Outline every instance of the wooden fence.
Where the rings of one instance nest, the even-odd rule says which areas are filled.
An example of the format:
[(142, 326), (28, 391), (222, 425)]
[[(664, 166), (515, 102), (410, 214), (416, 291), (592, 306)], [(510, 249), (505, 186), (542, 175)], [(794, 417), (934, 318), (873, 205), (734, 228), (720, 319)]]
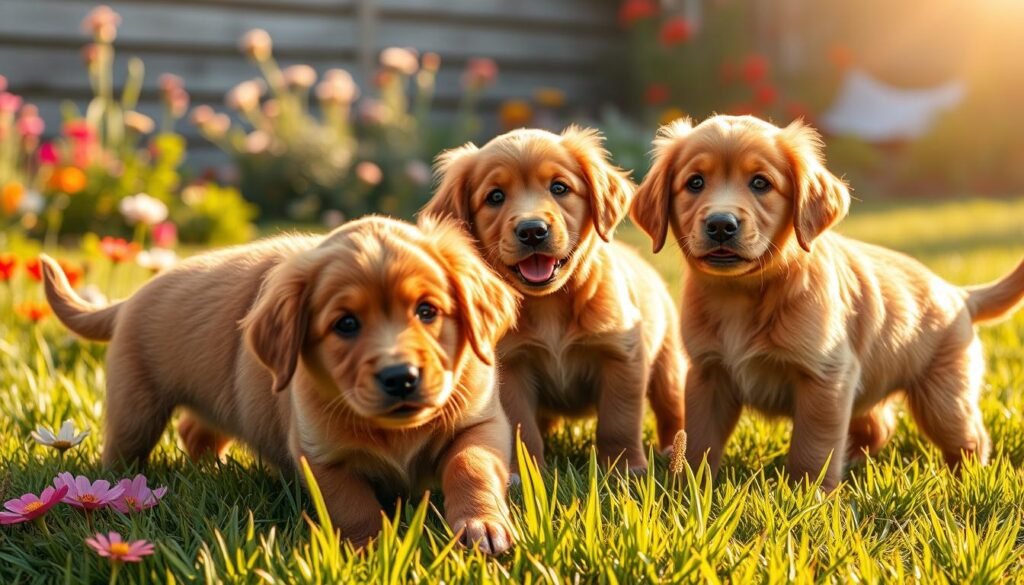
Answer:
[[(562, 89), (572, 109), (589, 109), (613, 96), (615, 82), (602, 72), (622, 43), (614, 22), (615, 0), (114, 0), (108, 3), (124, 18), (118, 33), (115, 83), (123, 82), (126, 59), (138, 55), (146, 64), (146, 80), (139, 110), (155, 117), (159, 113), (157, 79), (161, 73), (174, 73), (184, 78), (194, 104), (208, 103), (220, 108), (225, 90), (257, 74), (256, 68), (238, 53), (237, 39), (250, 28), (263, 28), (271, 33), (280, 64), (308, 63), (320, 72), (338, 66), (349, 70), (365, 85), (375, 67), (378, 51), (389, 46), (406, 46), (440, 53), (443, 62), (436, 105), (439, 118), (450, 117), (459, 100), (461, 71), (470, 57), (495, 58), (500, 70), (498, 83), (486, 91), (481, 107), (491, 115), (504, 99), (527, 98), (539, 87)], [(7, 77), (11, 90), (39, 106), (50, 129), (56, 128), (60, 103), (70, 100), (82, 107), (91, 94), (79, 51), (90, 39), (80, 28), (81, 19), (97, 4), (91, 0), (0, 0), (0, 74)], [(180, 129), (200, 148), (203, 143), (184, 122)]]

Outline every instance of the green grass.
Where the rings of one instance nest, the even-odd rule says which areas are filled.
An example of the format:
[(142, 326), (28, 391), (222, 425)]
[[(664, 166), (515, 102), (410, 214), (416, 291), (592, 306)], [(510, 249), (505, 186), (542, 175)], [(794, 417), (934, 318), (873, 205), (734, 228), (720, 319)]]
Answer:
[[(994, 443), (994, 462), (986, 468), (967, 466), (961, 478), (949, 474), (936, 451), (903, 416), (897, 436), (878, 458), (851, 469), (846, 483), (829, 497), (808, 486), (792, 487), (780, 476), (788, 446), (789, 423), (746, 415), (729, 445), (721, 474), (712, 482), (700, 468), (689, 479), (671, 474), (660, 458), (646, 476), (624, 479), (596, 469), (592, 453), (593, 423), (566, 425), (549, 439), (552, 469), (542, 475), (528, 468), (523, 485), (510, 493), (520, 540), (514, 551), (494, 561), (455, 547), (438, 513), (443, 503), (437, 494), (419, 506), (406, 506), (373, 546), (359, 555), (341, 546), (296, 478), (265, 469), (240, 447), (232, 449), (230, 462), (191, 464), (176, 447), (174, 433), (166, 432), (147, 472), (153, 482), (171, 488), (162, 504), (132, 518), (105, 511), (95, 516), (95, 527), (157, 542), (157, 554), (120, 572), (121, 582), (445, 582), (841, 582), (851, 581), (990, 582), (1009, 580), (1024, 569), (1024, 317), (1023, 313), (1008, 322), (981, 330), (988, 362), (982, 408)], [(51, 318), (37, 328), (10, 313), (11, 291), (0, 288), (0, 498), (40, 491), (61, 469), (115, 480), (98, 463), (104, 379), (103, 346), (75, 341)], [(985, 282), (1011, 269), (1024, 254), (1024, 199), (965, 203), (856, 205), (842, 232), (910, 252), (955, 283)], [(64, 505), (46, 516), (51, 536), (30, 525), (0, 528), (0, 582), (106, 582), (111, 568), (82, 543), (90, 533), (82, 515)], [(27, 438), (35, 424), (56, 425), (66, 417), (94, 433), (62, 460)], [(679, 260), (674, 251), (653, 259), (678, 294)], [(41, 298), (38, 285), (20, 277), (13, 284), (14, 302)], [(648, 251), (648, 242), (632, 228), (624, 228), (621, 237)], [(124, 272), (123, 289), (142, 283), (141, 271)], [(107, 279), (101, 265), (89, 279), (103, 285)]]

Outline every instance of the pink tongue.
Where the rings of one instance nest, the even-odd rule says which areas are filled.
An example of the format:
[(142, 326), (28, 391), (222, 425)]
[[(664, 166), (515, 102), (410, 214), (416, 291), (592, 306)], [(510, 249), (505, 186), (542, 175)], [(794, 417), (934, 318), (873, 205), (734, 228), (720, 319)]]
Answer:
[(521, 261), (518, 265), (519, 272), (528, 282), (539, 283), (544, 282), (550, 279), (554, 271), (556, 260), (552, 257), (538, 254)]

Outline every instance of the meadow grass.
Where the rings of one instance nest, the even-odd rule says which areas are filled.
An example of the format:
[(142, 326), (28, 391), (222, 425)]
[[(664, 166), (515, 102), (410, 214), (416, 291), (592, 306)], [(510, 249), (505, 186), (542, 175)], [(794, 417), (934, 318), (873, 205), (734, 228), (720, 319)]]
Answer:
[[(165, 433), (146, 472), (153, 484), (170, 486), (163, 503), (142, 514), (126, 516), (110, 511), (95, 515), (95, 529), (155, 541), (157, 554), (120, 572), (120, 582), (229, 582), (233, 583), (568, 582), (867, 582), (984, 583), (1017, 580), (1024, 567), (1024, 313), (1004, 323), (981, 329), (988, 365), (982, 405), (995, 450), (989, 467), (966, 466), (960, 477), (949, 474), (939, 455), (904, 414), (893, 442), (877, 457), (850, 469), (842, 487), (827, 497), (810, 485), (793, 486), (781, 476), (789, 439), (789, 423), (746, 414), (729, 445), (720, 476), (711, 480), (704, 468), (673, 474), (659, 457), (646, 475), (630, 478), (606, 474), (594, 464), (592, 422), (563, 425), (549, 440), (551, 470), (541, 473), (525, 463), (524, 483), (510, 491), (519, 543), (512, 552), (493, 560), (457, 547), (438, 513), (444, 503), (438, 494), (400, 509), (375, 543), (359, 554), (341, 544), (323, 513), (322, 502), (293, 476), (267, 469), (242, 448), (234, 447), (228, 462), (190, 462), (177, 448), (173, 431)], [(99, 465), (105, 346), (74, 340), (52, 317), (36, 327), (11, 312), (12, 300), (41, 299), (40, 287), (22, 274), (6, 289), (0, 288), (0, 500), (39, 491), (63, 469), (95, 478), (118, 479)], [(953, 283), (987, 282), (1011, 269), (1024, 255), (1024, 199), (1013, 200), (907, 204), (858, 204), (840, 231), (912, 253)], [(47, 516), (50, 535), (31, 524), (0, 528), (0, 582), (107, 582), (111, 567), (83, 544), (90, 532), (81, 513), (62, 505)], [(93, 435), (62, 458), (28, 439), (37, 423), (53, 427), (68, 417)], [(652, 258), (678, 295), (680, 267), (676, 250)], [(142, 283), (143, 272), (122, 267), (118, 283), (125, 291)], [(650, 243), (629, 226), (619, 236), (646, 251)], [(103, 285), (108, 277), (99, 269), (89, 278)]]

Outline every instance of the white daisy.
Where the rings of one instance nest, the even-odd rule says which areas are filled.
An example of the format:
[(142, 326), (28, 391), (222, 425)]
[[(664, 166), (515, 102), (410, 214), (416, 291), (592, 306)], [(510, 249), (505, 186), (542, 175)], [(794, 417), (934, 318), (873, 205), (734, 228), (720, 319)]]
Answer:
[(69, 449), (78, 445), (89, 435), (89, 430), (76, 434), (74, 423), (70, 420), (66, 420), (56, 434), (49, 429), (39, 425), (36, 430), (31, 432), (31, 436), (37, 443), (54, 448), (62, 453)]

